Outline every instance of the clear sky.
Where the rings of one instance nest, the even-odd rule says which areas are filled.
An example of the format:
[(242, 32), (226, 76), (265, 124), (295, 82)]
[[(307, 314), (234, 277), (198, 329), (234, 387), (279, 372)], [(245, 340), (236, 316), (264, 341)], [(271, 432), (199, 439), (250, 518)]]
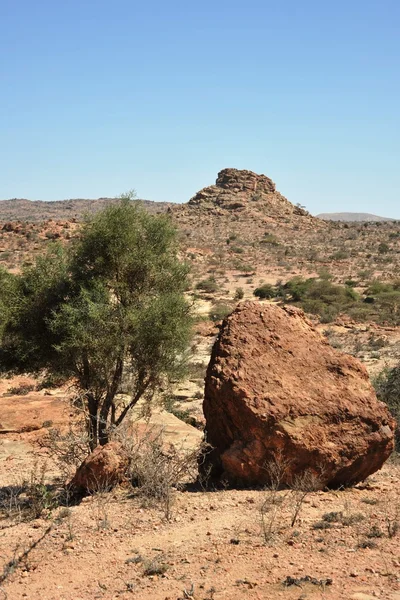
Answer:
[(113, 0), (1, 0), (0, 5), (0, 198), (21, 197), (46, 200), (117, 195), (132, 188), (145, 199), (185, 202), (201, 187), (214, 183), (218, 170), (227, 167), (245, 168), (270, 176), (290, 202), (304, 204), (311, 212), (362, 211), (400, 218), (400, 35), (400, 0), (246, 0), (159, 1)]

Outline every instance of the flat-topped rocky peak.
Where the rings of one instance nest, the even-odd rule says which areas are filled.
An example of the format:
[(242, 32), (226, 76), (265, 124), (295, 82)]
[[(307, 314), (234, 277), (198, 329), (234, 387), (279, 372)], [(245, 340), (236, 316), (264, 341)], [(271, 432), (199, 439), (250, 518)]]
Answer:
[(254, 193), (261, 192), (266, 193), (275, 192), (276, 188), (274, 183), (271, 179), (264, 175), (259, 175), (251, 171), (245, 170), (240, 170), (232, 168), (227, 168), (219, 171), (215, 186), (235, 192), (247, 192)]
[(209, 210), (217, 209), (242, 211), (246, 209), (254, 210), (272, 216), (286, 216), (294, 214), (303, 215), (308, 214), (304, 210), (291, 204), (286, 198), (277, 191), (274, 182), (264, 174), (257, 174), (251, 171), (226, 168), (219, 172), (215, 184), (202, 189), (187, 203), (192, 209), (196, 207)]

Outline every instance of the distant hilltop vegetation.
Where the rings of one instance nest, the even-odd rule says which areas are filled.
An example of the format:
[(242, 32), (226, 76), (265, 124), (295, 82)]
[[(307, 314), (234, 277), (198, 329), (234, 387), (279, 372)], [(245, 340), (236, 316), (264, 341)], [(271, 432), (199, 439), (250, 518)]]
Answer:
[(315, 217), (325, 220), (337, 221), (358, 222), (373, 222), (390, 221), (394, 221), (395, 219), (384, 217), (379, 216), (367, 213), (339, 212), (341, 213), (320, 213)]

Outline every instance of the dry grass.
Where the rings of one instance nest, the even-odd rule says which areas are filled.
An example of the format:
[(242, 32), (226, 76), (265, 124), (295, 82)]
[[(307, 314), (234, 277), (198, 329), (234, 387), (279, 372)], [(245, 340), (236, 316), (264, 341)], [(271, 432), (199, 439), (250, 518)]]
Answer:
[(163, 429), (150, 427), (143, 431), (131, 427), (127, 428), (121, 428), (115, 432), (115, 439), (121, 443), (129, 462), (128, 476), (137, 496), (141, 498), (143, 505), (155, 505), (161, 508), (167, 521), (171, 518), (173, 507), (175, 490), (197, 479), (199, 455), (205, 450), (202, 445), (188, 450), (165, 442)]

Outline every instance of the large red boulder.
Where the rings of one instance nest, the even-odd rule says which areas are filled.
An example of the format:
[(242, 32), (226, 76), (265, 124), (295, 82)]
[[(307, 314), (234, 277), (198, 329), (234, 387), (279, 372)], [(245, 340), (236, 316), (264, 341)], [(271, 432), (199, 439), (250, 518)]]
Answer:
[(98, 446), (83, 462), (77, 470), (70, 484), (71, 488), (79, 491), (88, 493), (106, 491), (122, 481), (125, 477), (128, 466), (128, 459), (121, 445), (117, 442), (110, 442), (103, 446)]
[(283, 308), (270, 303), (247, 302), (239, 305), (233, 313), (224, 320), (219, 336), (214, 346), (206, 377), (204, 407), (206, 422), (206, 439), (214, 449), (209, 455), (204, 468), (209, 469), (214, 478), (224, 477), (233, 483), (243, 485), (269, 484), (271, 479), (270, 465), (279, 458), (286, 465), (282, 472), (282, 484), (290, 484), (305, 472), (313, 472), (322, 486), (337, 486), (353, 484), (363, 480), (382, 466), (393, 450), (394, 421), (384, 404), (378, 401), (365, 368), (359, 361), (332, 348), (324, 337), (317, 332), (301, 310), (288, 306)]

